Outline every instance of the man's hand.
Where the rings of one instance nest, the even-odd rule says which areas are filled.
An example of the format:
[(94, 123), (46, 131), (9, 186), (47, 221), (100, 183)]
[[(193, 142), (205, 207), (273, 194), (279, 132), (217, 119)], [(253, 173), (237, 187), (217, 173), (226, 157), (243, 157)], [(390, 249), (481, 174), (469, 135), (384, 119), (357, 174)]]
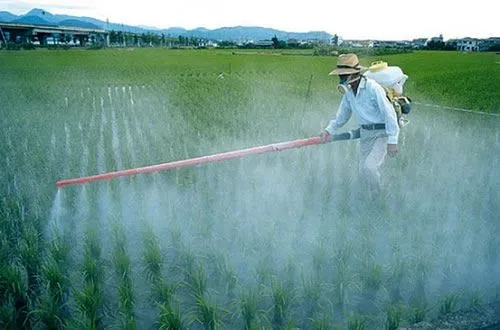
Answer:
[(398, 152), (398, 148), (397, 144), (388, 144), (387, 147), (387, 152), (389, 155), (390, 156), (396, 156)]
[(319, 136), (321, 139), (323, 143), (329, 142), (330, 141), (332, 137), (330, 133), (326, 130), (322, 132)]

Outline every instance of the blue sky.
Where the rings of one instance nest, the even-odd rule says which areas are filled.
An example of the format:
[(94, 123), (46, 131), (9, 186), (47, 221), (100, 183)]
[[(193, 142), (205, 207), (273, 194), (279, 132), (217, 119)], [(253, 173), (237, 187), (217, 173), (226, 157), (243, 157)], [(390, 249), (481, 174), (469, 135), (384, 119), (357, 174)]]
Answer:
[(24, 14), (32, 8), (42, 8), (54, 14), (66, 14), (80, 16), (88, 16), (117, 23), (165, 28), (175, 26), (190, 29), (198, 27), (214, 28), (240, 25), (269, 27), (287, 31), (302, 32), (322, 30), (333, 34), (337, 33), (345, 39), (411, 39), (419, 37), (429, 37), (443, 34), (445, 39), (464, 37), (468, 36), (482, 38), (495, 36), (500, 38), (500, 26), (497, 12), (493, 8), (493, 0), (477, 0), (470, 2), (459, 0), (454, 1), (424, 0), (415, 1), (393, 0), (322, 1), (312, 0), (305, 1), (263, 0), (242, 1), (238, 0), (191, 0), (163, 1), (143, 0), (139, 1), (105, 0), (26, 0), (20, 1), (0, 0), (0, 11), (9, 11), (18, 15)]

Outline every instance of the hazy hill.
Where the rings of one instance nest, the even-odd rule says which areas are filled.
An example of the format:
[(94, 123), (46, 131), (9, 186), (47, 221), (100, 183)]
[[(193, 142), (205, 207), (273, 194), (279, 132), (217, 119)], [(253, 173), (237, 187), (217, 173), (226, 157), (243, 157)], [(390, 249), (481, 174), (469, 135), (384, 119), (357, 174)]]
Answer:
[(268, 40), (275, 36), (280, 40), (297, 39), (301, 40), (308, 39), (313, 39), (328, 40), (333, 36), (323, 31), (304, 32), (300, 33), (283, 31), (270, 28), (238, 26), (232, 27), (225, 27), (211, 30), (201, 27), (191, 30), (187, 30), (181, 27), (174, 27), (166, 29), (160, 29), (153, 27), (146, 27), (134, 26), (102, 21), (91, 17), (81, 17), (66, 15), (55, 15), (42, 9), (33, 9), (24, 15), (18, 16), (5, 11), (0, 12), (0, 21), (32, 24), (55, 25), (89, 28), (95, 28), (136, 33), (147, 33), (149, 32), (174, 36), (183, 36), (196, 37), (214, 40), (226, 40), (230, 41), (249, 40)]

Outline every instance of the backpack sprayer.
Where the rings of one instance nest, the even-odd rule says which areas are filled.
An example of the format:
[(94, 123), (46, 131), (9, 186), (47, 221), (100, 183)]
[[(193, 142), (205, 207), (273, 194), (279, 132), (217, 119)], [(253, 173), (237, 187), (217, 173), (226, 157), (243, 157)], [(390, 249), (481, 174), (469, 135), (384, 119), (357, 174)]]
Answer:
[[(76, 184), (84, 184), (95, 181), (102, 181), (124, 176), (130, 176), (147, 173), (153, 173), (166, 170), (215, 162), (257, 154), (274, 152), (337, 141), (356, 139), (360, 138), (360, 130), (356, 129), (343, 133), (331, 135), (328, 139), (320, 136), (260, 146), (204, 156), (154, 165), (106, 173), (90, 176), (58, 181), (55, 186), (60, 187)], [(408, 78), (399, 67), (390, 67), (384, 62), (374, 62), (364, 75), (378, 82), (386, 91), (387, 96), (393, 105), (398, 116), (398, 121), (401, 128), (409, 122), (401, 115), (409, 113), (411, 100), (409, 98), (402, 96), (402, 89), (405, 82)]]

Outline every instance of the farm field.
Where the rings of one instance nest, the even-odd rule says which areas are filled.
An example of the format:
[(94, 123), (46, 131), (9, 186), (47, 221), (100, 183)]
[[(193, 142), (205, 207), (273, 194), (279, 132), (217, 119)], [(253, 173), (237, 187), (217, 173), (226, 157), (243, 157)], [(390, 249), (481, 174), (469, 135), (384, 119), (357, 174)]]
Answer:
[[(384, 191), (380, 200), (366, 202), (357, 183), (357, 144), (352, 140), (199, 166), (56, 189), (55, 181), (160, 163), (317, 135), (335, 114), (340, 99), (334, 78), (328, 76), (336, 58), (286, 55), (233, 54), (229, 51), (194, 51), (158, 49), (112, 49), (58, 51), (0, 52), (1, 141), (0, 148), (0, 328), (177, 329), (295, 329), (391, 329), (500, 299), (500, 222), (499, 169), (500, 153), (499, 80), (498, 55), (431, 52), (361, 58), (363, 65), (380, 58), (399, 66), (410, 76), (406, 90), (416, 103), (400, 139), (400, 155), (387, 160), (383, 170)], [(488, 115), (428, 107), (428, 102), (494, 114)]]

